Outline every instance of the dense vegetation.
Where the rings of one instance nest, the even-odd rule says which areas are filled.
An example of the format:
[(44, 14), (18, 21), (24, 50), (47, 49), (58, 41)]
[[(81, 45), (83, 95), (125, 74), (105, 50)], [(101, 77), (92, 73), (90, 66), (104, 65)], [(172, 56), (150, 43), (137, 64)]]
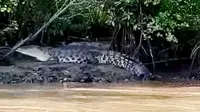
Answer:
[(133, 56), (139, 52), (140, 56), (144, 59), (152, 61), (186, 58), (198, 56), (198, 52), (200, 44), (200, 37), (199, 33), (200, 25), (200, 0), (0, 0), (0, 45), (5, 46), (12, 46), (21, 40), (34, 33), (49, 20), (53, 16), (64, 7), (68, 8), (60, 15), (38, 35), (36, 39), (32, 40), (31, 43), (45, 45), (54, 45), (64, 41), (66, 42), (82, 40), (87, 41), (106, 40), (111, 42), (113, 49), (124, 52), (131, 50)]

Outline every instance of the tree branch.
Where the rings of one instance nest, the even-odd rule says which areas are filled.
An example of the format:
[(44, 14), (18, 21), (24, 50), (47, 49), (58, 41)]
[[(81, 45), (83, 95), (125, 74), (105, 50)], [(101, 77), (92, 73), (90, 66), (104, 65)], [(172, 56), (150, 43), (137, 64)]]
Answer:
[(134, 51), (133, 57), (135, 58), (135, 57), (139, 50), (142, 44), (143, 36), (144, 31), (143, 30), (143, 25), (142, 27), (143, 23), (143, 17), (142, 8), (140, 0), (138, 0), (140, 10), (139, 17), (139, 23), (141, 28), (140, 31), (140, 39), (139, 43), (137, 47)]
[(63, 8), (63, 6), (51, 17), (47, 23), (43, 23), (45, 24), (33, 35), (29, 35), (28, 37), (21, 41), (13, 47), (10, 51), (10, 52), (7, 53), (3, 58), (7, 57), (7, 56), (13, 52), (22, 45), (26, 42), (35, 38), (39, 33), (53, 22), (57, 17), (63, 13), (64, 13), (64, 11), (68, 8), (73, 5), (79, 5), (85, 2), (85, 0), (82, 1), (77, 3), (73, 3), (76, 1), (74, 0), (72, 1), (67, 5)]

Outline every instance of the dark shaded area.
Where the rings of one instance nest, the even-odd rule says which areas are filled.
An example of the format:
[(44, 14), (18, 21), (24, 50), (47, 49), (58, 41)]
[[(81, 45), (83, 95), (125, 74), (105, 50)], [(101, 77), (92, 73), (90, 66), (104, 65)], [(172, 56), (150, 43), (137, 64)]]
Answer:
[(99, 82), (104, 83), (125, 82), (134, 82), (135, 80), (133, 76), (127, 71), (120, 68), (115, 67), (111, 65), (94, 65), (86, 64), (88, 65), (72, 63), (62, 64), (54, 64), (50, 65), (44, 64), (41, 62), (25, 61), (27, 62), (23, 62), (16, 64), (18, 65), (6, 66), (1, 66), (0, 69), (0, 83), (40, 83), (67, 82), (79, 82), (84, 83)]

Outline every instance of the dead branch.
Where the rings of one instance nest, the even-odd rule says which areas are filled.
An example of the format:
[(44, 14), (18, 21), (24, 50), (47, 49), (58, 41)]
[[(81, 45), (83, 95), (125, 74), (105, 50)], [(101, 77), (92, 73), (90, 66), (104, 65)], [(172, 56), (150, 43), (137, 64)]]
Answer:
[[(196, 50), (194, 52), (192, 51), (190, 58), (192, 58), (192, 61), (190, 67), (190, 72), (191, 72), (193, 67), (196, 55), (198, 54)], [(198, 47), (197, 51), (199, 49), (199, 45)]]
[(119, 32), (121, 28), (121, 25), (120, 25), (115, 28), (112, 36), (109, 44), (109, 48), (111, 48), (112, 45), (115, 39), (116, 39)]
[(145, 48), (143, 47), (145, 46), (141, 46), (142, 49), (147, 56), (148, 56), (148, 54)]
[(190, 57), (191, 58), (195, 55), (196, 55), (197, 50), (200, 48), (200, 40), (195, 46), (192, 51)]
[(198, 51), (200, 47), (199, 43), (200, 45), (200, 40), (195, 46), (191, 53), (190, 58), (192, 58), (192, 61), (190, 67), (190, 72), (191, 72), (194, 64), (195, 58), (198, 53)]
[(153, 75), (155, 71), (155, 69), (154, 56), (153, 56), (151, 43), (150, 42), (148, 38), (147, 41), (149, 48), (150, 55), (152, 60), (153, 68)]

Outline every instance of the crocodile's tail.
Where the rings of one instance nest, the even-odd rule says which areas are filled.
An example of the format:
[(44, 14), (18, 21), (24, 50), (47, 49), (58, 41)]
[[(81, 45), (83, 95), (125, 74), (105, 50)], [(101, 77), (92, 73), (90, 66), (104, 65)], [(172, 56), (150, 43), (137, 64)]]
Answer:
[(148, 68), (144, 66), (145, 65), (137, 60), (131, 59), (133, 58), (128, 58), (128, 56), (127, 55), (112, 51), (106, 51), (102, 52), (100, 56), (97, 56), (97, 58), (100, 64), (101, 63), (112, 64), (123, 68), (130, 71), (131, 73), (132, 74), (137, 76), (135, 77), (141, 79), (139, 80), (144, 80), (150, 78), (148, 77), (152, 75), (152, 74), (148, 69)]

